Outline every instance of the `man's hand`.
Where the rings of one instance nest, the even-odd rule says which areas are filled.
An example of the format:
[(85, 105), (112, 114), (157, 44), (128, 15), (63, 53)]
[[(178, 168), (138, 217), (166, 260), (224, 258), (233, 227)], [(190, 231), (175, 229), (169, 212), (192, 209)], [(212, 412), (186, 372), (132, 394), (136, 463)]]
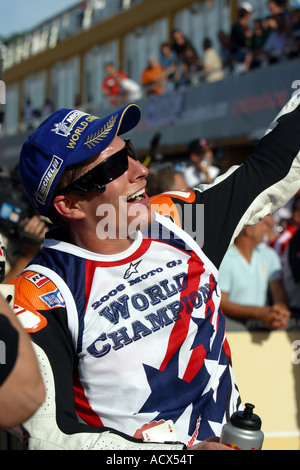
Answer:
[(21, 233), (23, 234), (23, 238), (27, 239), (31, 241), (35, 244), (40, 244), (43, 242), (45, 235), (49, 229), (47, 225), (38, 215), (34, 215), (31, 219), (25, 219), (20, 225)]
[(12, 266), (9, 272), (5, 275), (4, 283), (9, 283), (16, 275), (22, 271), (36, 254), (40, 248), (45, 236), (49, 229), (46, 223), (37, 215), (36, 215), (29, 219), (25, 219), (20, 225), (20, 252), (18, 258)]
[[(215, 437), (211, 437), (199, 443), (189, 447), (188, 449), (193, 451), (196, 450), (233, 450), (233, 449), (226, 446), (227, 445), (222, 444), (219, 442), (219, 438)], [(164, 423), (166, 421), (162, 420), (161, 420), (157, 422), (153, 422), (145, 424), (139, 429), (136, 431), (133, 437), (139, 439), (143, 439), (142, 432), (159, 425)]]
[(263, 308), (262, 310), (264, 313), (262, 317), (262, 320), (269, 329), (286, 329), (289, 321), (290, 316), (290, 312), (287, 307), (281, 304), (275, 304), (275, 305), (268, 307)]
[(219, 443), (219, 438), (215, 437), (211, 437), (195, 445), (188, 448), (188, 450), (234, 450), (233, 448), (229, 447), (224, 444)]

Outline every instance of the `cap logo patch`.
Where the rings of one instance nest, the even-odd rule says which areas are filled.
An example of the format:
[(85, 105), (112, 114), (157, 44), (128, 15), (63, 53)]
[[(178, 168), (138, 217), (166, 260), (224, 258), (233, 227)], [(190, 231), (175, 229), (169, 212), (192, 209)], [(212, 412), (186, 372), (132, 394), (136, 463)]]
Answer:
[(37, 190), (34, 194), (35, 199), (42, 204), (45, 204), (50, 188), (64, 160), (56, 156), (54, 154), (50, 164), (46, 170), (40, 182)]
[(61, 122), (54, 124), (55, 129), (51, 129), (51, 132), (55, 132), (57, 135), (61, 135), (62, 136), (67, 137), (70, 135), (73, 128), (79, 119), (88, 114), (78, 110), (74, 110), (74, 111), (69, 112)]
[(88, 125), (88, 122), (84, 121), (80, 124), (82, 125), (77, 126), (67, 146), (67, 148), (74, 149), (74, 148), (76, 145), (77, 140), (79, 139), (81, 134)]
[(100, 143), (111, 131), (114, 126), (118, 116), (118, 114), (115, 114), (117, 115), (111, 117), (107, 123), (99, 130), (95, 133), (87, 137), (87, 141), (83, 144), (85, 145), (90, 149)]

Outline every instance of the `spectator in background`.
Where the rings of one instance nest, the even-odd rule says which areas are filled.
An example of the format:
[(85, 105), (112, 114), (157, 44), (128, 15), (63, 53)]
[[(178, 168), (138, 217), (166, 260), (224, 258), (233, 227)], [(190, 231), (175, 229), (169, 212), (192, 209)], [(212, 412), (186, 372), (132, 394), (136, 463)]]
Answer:
[(170, 168), (166, 168), (157, 172), (149, 173), (147, 180), (147, 186), (146, 191), (149, 197), (157, 195), (167, 191), (183, 191), (188, 190), (188, 187), (183, 176), (181, 172)]
[(185, 35), (180, 29), (174, 29), (172, 32), (172, 48), (175, 52), (177, 56), (178, 63), (177, 72), (175, 78), (176, 83), (177, 87), (188, 84), (189, 82), (188, 74), (198, 68), (202, 67), (201, 61), (193, 44)]
[(87, 0), (82, 0), (78, 6), (79, 7), (78, 12), (78, 21), (79, 27), (82, 27), (83, 25), (84, 18), (85, 12), (87, 8)]
[(157, 94), (162, 94), (164, 90), (163, 86), (164, 80), (163, 68), (161, 64), (155, 55), (149, 55), (146, 68), (142, 72), (141, 78), (141, 82), (147, 95), (149, 96)]
[(53, 112), (53, 105), (50, 99), (46, 99), (42, 108), (41, 113), (41, 117), (45, 118)]
[(288, 24), (282, 12), (271, 20), (275, 23), (275, 27), (270, 33), (263, 47), (263, 51), (266, 55), (267, 59), (270, 64), (280, 62), (288, 57), (292, 48), (292, 38)]
[(34, 110), (30, 99), (27, 99), (23, 111), (23, 119), (24, 121), (28, 126), (29, 129), (31, 125), (32, 127), (32, 122), (34, 118)]
[(172, 48), (175, 52), (177, 54), (178, 60), (183, 60), (184, 55), (186, 50), (188, 49), (192, 49), (193, 50), (195, 55), (197, 56), (197, 53), (195, 48), (191, 41), (188, 39), (180, 29), (174, 29), (172, 32)]
[(300, 53), (300, 8), (295, 8), (291, 13), (291, 33), (293, 45), (290, 53), (290, 57), (298, 57)]
[[(287, 294), (292, 316), (291, 325), (299, 327), (300, 311), (300, 230), (299, 228), (290, 241), (285, 252), (285, 257), (283, 271), (283, 280), (284, 284)], [(296, 323), (295, 325), (292, 323)]]
[(248, 72), (252, 58), (252, 55), (249, 48), (252, 35), (252, 31), (249, 26), (249, 23), (252, 18), (254, 10), (253, 6), (248, 2), (243, 2), (239, 9), (237, 22), (232, 26), (231, 31), (230, 40), (232, 57), (233, 59), (235, 70), (237, 73), (244, 72)]
[(230, 73), (232, 69), (232, 58), (230, 42), (230, 36), (223, 31), (224, 30), (219, 30), (218, 33), (218, 39), (220, 52), (220, 56), (222, 61), (223, 67), (223, 69)]
[[(280, 260), (275, 250), (263, 243), (266, 229), (265, 221), (263, 220), (256, 225), (245, 227), (229, 249), (222, 261), (219, 274), (219, 283), (222, 294), (221, 307), (225, 315), (229, 318), (228, 323), (232, 329), (265, 329), (281, 329), (287, 327), (290, 314), (286, 295), (281, 276), (281, 265)], [(272, 299), (269, 305), (268, 301), (268, 293)]]
[(211, 38), (205, 38), (202, 45), (204, 52), (203, 63), (205, 74), (205, 81), (210, 82), (221, 80), (224, 78), (224, 73), (221, 59), (217, 51), (213, 48)]
[(275, 17), (279, 14), (283, 14), (286, 18), (289, 18), (289, 2), (284, 0), (268, 0), (267, 2), (267, 6), (270, 12), (271, 16)]
[[(268, 16), (261, 19), (262, 23), (262, 27), (267, 33), (267, 37), (272, 30), (273, 30), (274, 26), (272, 22), (272, 16)], [(275, 24), (276, 26), (276, 23)]]
[(189, 145), (188, 149), (188, 153), (189, 159), (192, 164), (185, 169), (183, 175), (188, 187), (193, 187), (199, 184), (208, 184), (212, 182), (219, 173), (220, 171), (218, 167), (214, 166), (214, 159), (213, 148), (209, 145), (205, 139), (197, 139), (192, 141)]
[[(187, 47), (184, 52), (182, 58), (182, 73), (178, 75), (175, 79), (177, 83), (177, 86), (182, 86), (192, 84), (197, 85), (201, 80), (200, 72), (203, 71), (203, 65), (201, 60), (195, 51), (193, 47)], [(179, 67), (177, 68), (178, 72), (179, 72)]]
[(120, 102), (124, 102), (124, 98), (123, 91), (121, 85), (121, 80), (128, 77), (126, 73), (118, 70), (113, 62), (107, 62), (104, 66), (106, 74), (102, 82), (102, 86), (101, 87), (103, 95), (107, 97), (111, 106), (116, 106), (120, 104)]
[(165, 82), (165, 90), (174, 89), (174, 78), (177, 67), (178, 61), (176, 52), (172, 48), (170, 42), (163, 42), (160, 47), (160, 62), (162, 66), (163, 70), (163, 75)]
[(300, 194), (294, 197), (291, 212), (291, 216), (289, 220), (287, 220), (287, 224), (283, 231), (270, 243), (270, 246), (275, 249), (279, 256), (283, 265), (284, 262), (286, 249), (291, 239), (295, 234), (300, 227)]
[(125, 102), (136, 101), (142, 98), (143, 93), (142, 88), (139, 83), (129, 78), (122, 78), (121, 81), (121, 90), (122, 102), (127, 103)]
[(252, 58), (250, 66), (251, 69), (261, 66), (265, 61), (265, 55), (263, 49), (265, 43), (270, 32), (269, 28), (266, 29), (264, 26), (264, 22), (260, 19), (255, 19), (253, 25), (253, 32), (250, 43), (250, 50), (252, 53)]

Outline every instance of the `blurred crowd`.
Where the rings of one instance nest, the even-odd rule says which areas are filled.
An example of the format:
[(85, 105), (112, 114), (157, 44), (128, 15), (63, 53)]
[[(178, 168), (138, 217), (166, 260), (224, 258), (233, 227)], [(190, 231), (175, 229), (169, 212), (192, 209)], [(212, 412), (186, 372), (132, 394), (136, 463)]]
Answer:
[[(242, 2), (237, 13), (237, 20), (233, 24), (230, 31), (226, 32), (222, 30), (218, 31), (217, 38), (205, 37), (201, 44), (194, 44), (184, 32), (177, 28), (172, 31), (170, 40), (160, 44), (159, 50), (153, 52), (146, 57), (145, 64), (139, 80), (135, 80), (124, 71), (119, 69), (115, 63), (111, 61), (104, 64), (104, 77), (100, 85), (102, 94), (111, 106), (118, 106), (128, 102), (136, 101), (145, 96), (159, 95), (169, 91), (203, 83), (219, 81), (229, 76), (246, 73), (251, 70), (299, 57), (300, 53), (300, 8), (293, 8), (289, 6), (289, 2), (284, 0), (265, 0), (269, 13), (268, 17), (260, 18), (255, 15), (255, 10), (250, 2)], [(48, 99), (41, 109), (34, 109), (28, 99), (23, 108), (23, 121), (30, 122), (52, 112), (52, 104)], [(74, 107), (81, 105), (75, 97)]]
[(145, 96), (162, 93), (183, 87), (221, 80), (228, 76), (237, 74), (246, 73), (256, 68), (300, 57), (300, 8), (289, 8), (289, 1), (277, 0), (266, 0), (270, 15), (264, 18), (255, 17), (255, 11), (250, 2), (242, 2), (238, 11), (237, 21), (233, 24), (229, 33), (221, 30), (218, 33), (218, 44), (214, 44), (210, 37), (204, 38), (201, 46), (201, 54), (197, 53), (197, 48), (187, 36), (179, 29), (173, 29), (170, 40), (162, 43), (159, 50), (149, 55), (139, 82), (132, 80), (124, 71), (120, 70), (112, 63), (105, 64), (106, 75), (102, 84), (102, 93), (109, 98), (111, 105), (115, 105)]

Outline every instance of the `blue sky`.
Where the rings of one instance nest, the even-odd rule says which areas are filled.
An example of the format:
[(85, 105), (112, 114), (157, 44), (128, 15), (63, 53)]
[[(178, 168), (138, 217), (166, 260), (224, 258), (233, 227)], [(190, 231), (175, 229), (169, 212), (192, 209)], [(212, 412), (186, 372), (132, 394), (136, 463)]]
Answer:
[(1, 18), (0, 37), (6, 37), (15, 33), (20, 33), (26, 31), (62, 11), (80, 2), (77, 0), (0, 0), (0, 12)]

